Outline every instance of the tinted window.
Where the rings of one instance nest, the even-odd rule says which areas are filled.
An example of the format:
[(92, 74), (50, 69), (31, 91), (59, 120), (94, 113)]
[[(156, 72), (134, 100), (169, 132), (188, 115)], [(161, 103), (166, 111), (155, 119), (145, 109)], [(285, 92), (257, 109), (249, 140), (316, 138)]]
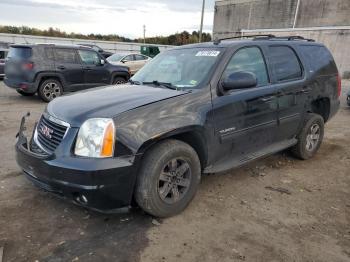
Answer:
[(253, 47), (248, 48), (244, 48), (235, 53), (224, 72), (223, 78), (227, 77), (234, 72), (238, 72), (242, 71), (249, 72), (253, 73), (257, 78), (258, 86), (268, 85), (268, 76), (265, 62), (261, 52), (259, 48)]
[(336, 73), (337, 69), (333, 58), (331, 54), (328, 50), (328, 49), (322, 46), (305, 45), (300, 47), (303, 54), (306, 58), (310, 66), (311, 70), (316, 71), (321, 70), (328, 71), (328, 73)]
[(284, 46), (269, 46), (271, 63), (275, 75), (278, 81), (294, 80), (302, 77), (302, 69), (299, 61), (294, 51), (290, 47)]
[(32, 53), (32, 49), (28, 47), (10, 47), (9, 54), (8, 53), (8, 58), (25, 59), (27, 59), (31, 57)]
[(83, 61), (84, 64), (91, 65), (99, 65), (101, 62), (101, 60), (97, 53), (95, 52), (84, 50), (80, 50), (78, 51), (82, 61)]
[(0, 59), (5, 59), (6, 57), (6, 52), (4, 51), (0, 51)]
[(57, 62), (66, 63), (77, 64), (79, 63), (77, 58), (77, 54), (76, 54), (75, 50), (69, 49), (55, 49), (55, 57)]
[(147, 57), (146, 57), (142, 55), (135, 55), (135, 59), (138, 60), (147, 60)]

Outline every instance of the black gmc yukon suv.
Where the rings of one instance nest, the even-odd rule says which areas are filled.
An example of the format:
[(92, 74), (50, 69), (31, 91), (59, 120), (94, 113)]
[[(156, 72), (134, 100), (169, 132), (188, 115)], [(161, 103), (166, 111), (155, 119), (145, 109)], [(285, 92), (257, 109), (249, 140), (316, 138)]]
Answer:
[(16, 89), (18, 93), (24, 96), (31, 96), (37, 93), (46, 103), (63, 94), (63, 92), (76, 91), (98, 86), (124, 83), (128, 81), (130, 75), (128, 67), (122, 66), (112, 65), (96, 51), (88, 47), (80, 46), (57, 45), (49, 44), (39, 44), (29, 45), (11, 45), (5, 66), (5, 77), (4, 81), (6, 85)]
[(33, 132), (32, 138), (28, 140), (24, 134), (25, 118), (23, 116), (16, 146), (17, 162), (28, 178), (39, 187), (71, 200), (80, 205), (105, 212), (112, 212), (136, 203), (147, 212), (155, 216), (166, 217), (179, 213), (188, 205), (195, 194), (203, 173), (221, 172), (288, 148), (300, 159), (307, 159), (313, 156), (320, 147), (324, 133), (324, 125), (339, 109), (340, 81), (337, 68), (331, 54), (323, 45), (309, 40), (297, 38), (279, 38), (270, 36), (253, 38), (249, 40), (225, 41), (184, 46), (161, 53), (135, 75), (128, 84), (116, 87), (104, 87), (58, 98), (49, 103)]

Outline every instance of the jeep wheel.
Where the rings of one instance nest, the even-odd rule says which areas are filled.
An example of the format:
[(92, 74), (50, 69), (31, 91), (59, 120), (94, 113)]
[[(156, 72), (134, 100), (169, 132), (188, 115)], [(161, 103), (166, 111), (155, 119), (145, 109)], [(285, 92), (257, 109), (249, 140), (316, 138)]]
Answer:
[(201, 176), (201, 171), (200, 162), (196, 153), (192, 147), (183, 142), (175, 140), (167, 140), (155, 146), (147, 152), (143, 160), (137, 180), (135, 195), (136, 203), (146, 212), (157, 217), (168, 217), (179, 213), (185, 209), (195, 195)]
[(323, 118), (319, 115), (315, 114), (308, 114), (304, 122), (304, 125), (297, 138), (298, 142), (292, 149), (293, 154), (299, 158), (305, 160), (310, 158), (314, 156), (318, 150), (322, 142), (324, 134), (324, 122)]
[(39, 88), (38, 93), (41, 99), (46, 102), (50, 102), (51, 101), (57, 97), (61, 96), (63, 94), (63, 90), (62, 86), (60, 82), (54, 79), (49, 79), (42, 82)]
[(16, 90), (17, 92), (18, 93), (23, 96), (34, 96), (35, 95), (35, 91), (34, 93), (27, 93), (22, 90), (18, 89)]
[(113, 85), (118, 85), (123, 84), (127, 82), (125, 79), (126, 78), (120, 77), (116, 77), (113, 81)]

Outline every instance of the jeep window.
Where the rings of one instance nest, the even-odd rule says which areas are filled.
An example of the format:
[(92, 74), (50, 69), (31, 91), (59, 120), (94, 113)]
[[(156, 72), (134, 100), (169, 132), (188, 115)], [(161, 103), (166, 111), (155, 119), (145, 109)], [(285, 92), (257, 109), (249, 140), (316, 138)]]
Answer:
[(243, 71), (252, 73), (256, 76), (257, 80), (257, 86), (263, 86), (269, 83), (266, 65), (264, 58), (259, 48), (255, 47), (249, 47), (247, 48), (243, 48), (237, 51), (233, 56), (227, 66), (224, 72), (223, 77), (224, 78), (228, 77), (230, 74)]
[(80, 57), (83, 63), (87, 65), (99, 65), (101, 62), (101, 60), (97, 53), (95, 52), (90, 51), (86, 50), (78, 50)]
[(8, 56), (9, 60), (10, 58), (15, 59), (20, 59), (22, 60), (30, 58), (32, 55), (32, 48), (28, 47), (10, 47), (9, 53)]
[(278, 82), (292, 80), (300, 79), (302, 76), (302, 69), (299, 60), (296, 55), (294, 51), (289, 47), (285, 46), (269, 46), (270, 58), (273, 71)]
[(135, 74), (132, 80), (136, 82), (151, 82), (155, 81), (167, 83), (171, 83), (175, 87), (192, 89), (200, 87), (202, 82), (207, 78), (211, 70), (218, 59), (222, 49), (220, 48), (188, 48), (184, 49), (177, 49), (166, 51), (158, 55)]
[(0, 59), (5, 59), (6, 57), (6, 53), (8, 52), (4, 51), (0, 51)]
[(75, 64), (79, 64), (77, 57), (76, 51), (72, 49), (56, 48), (55, 51), (55, 55), (56, 61), (62, 63)]

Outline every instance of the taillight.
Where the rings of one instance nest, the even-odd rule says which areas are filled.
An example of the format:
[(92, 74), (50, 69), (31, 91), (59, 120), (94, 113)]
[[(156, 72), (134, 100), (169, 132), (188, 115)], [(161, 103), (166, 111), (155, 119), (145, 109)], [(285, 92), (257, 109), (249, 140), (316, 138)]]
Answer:
[(22, 64), (22, 68), (25, 70), (32, 70), (34, 67), (34, 63), (32, 62), (27, 62)]
[(338, 97), (340, 97), (341, 93), (341, 78), (339, 74), (337, 76), (337, 85)]

